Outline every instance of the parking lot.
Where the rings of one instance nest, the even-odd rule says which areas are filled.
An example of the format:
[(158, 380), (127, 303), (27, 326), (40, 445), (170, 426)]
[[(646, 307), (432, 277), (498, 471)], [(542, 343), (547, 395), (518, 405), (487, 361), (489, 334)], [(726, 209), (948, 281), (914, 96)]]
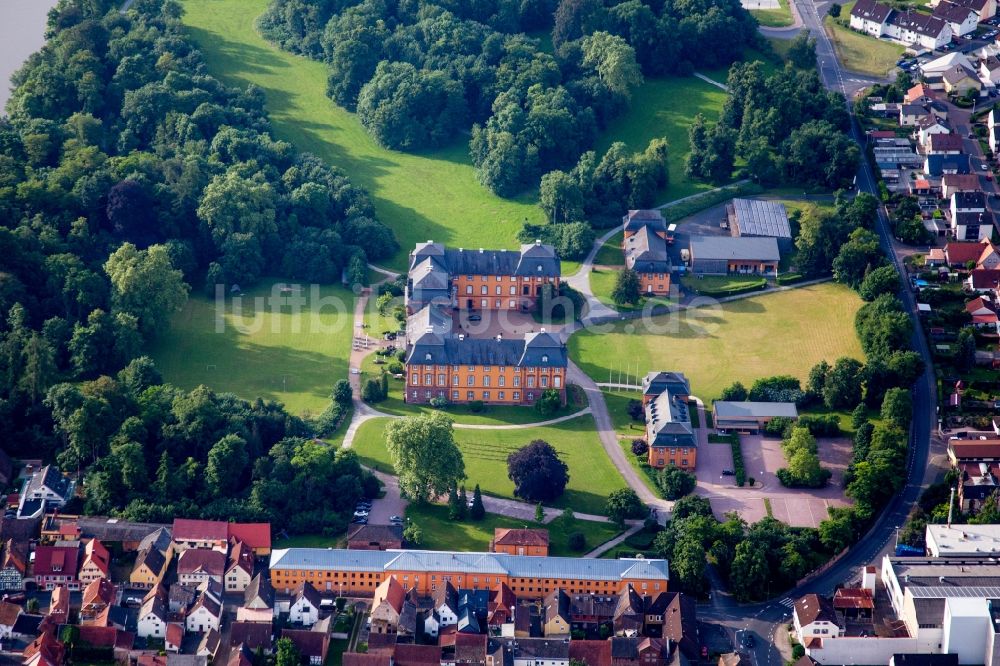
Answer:
[(825, 488), (813, 489), (795, 489), (782, 486), (775, 474), (785, 463), (779, 439), (762, 437), (758, 435), (743, 435), (740, 440), (747, 477), (756, 479), (754, 486), (737, 487), (734, 476), (723, 476), (723, 470), (733, 470), (731, 447), (728, 443), (700, 443), (697, 471), (698, 483), (697, 492), (711, 500), (714, 514), (722, 520), (727, 512), (735, 511), (748, 522), (756, 522), (768, 515), (768, 504), (771, 516), (792, 526), (815, 527), (828, 516), (828, 508), (832, 506), (847, 506), (842, 487), (843, 474), (851, 457), (851, 442), (844, 438), (824, 438), (819, 441), (819, 453), (822, 466), (834, 474)]

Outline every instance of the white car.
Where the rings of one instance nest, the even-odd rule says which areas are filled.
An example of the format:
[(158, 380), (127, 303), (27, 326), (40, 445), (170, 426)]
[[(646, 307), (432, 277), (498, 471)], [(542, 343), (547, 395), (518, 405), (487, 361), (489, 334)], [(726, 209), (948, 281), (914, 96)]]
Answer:
[(984, 163), (985, 164), (981, 164), (980, 167), (983, 171), (987, 171), (989, 170), (989, 166), (988, 165)]
[(366, 510), (358, 510), (353, 513), (355, 518), (367, 518), (370, 514), (370, 512)]

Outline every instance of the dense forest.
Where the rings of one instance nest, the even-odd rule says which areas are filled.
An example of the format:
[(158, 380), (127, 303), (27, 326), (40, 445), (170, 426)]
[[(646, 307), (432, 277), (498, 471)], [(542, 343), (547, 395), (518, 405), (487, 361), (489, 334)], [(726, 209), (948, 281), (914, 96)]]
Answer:
[(632, 91), (647, 76), (690, 73), (694, 67), (724, 67), (742, 58), (743, 49), (759, 44), (755, 20), (734, 0), (494, 0), (326, 1), (275, 0), (259, 23), (264, 35), (283, 47), (328, 63), (328, 93), (336, 103), (355, 111), (373, 138), (386, 147), (407, 150), (441, 146), (471, 127), (470, 151), (481, 182), (499, 195), (508, 196), (538, 185), (541, 175), (556, 169), (571, 169), (611, 119), (627, 109)]
[[(147, 382), (127, 384), (120, 374), (169, 323), (192, 289), (213, 291), (216, 285), (253, 284), (267, 269), (300, 280), (331, 283), (398, 249), (392, 233), (376, 220), (369, 197), (338, 170), (271, 137), (261, 92), (229, 88), (207, 74), (201, 56), (181, 30), (179, 5), (166, 0), (137, 0), (125, 14), (110, 0), (63, 0), (49, 13), (48, 42), (13, 77), (14, 90), (0, 126), (0, 416), (5, 424), (5, 451), (59, 459), (66, 467), (98, 482), (86, 490), (95, 510), (114, 510), (125, 506), (123, 488), (141, 487), (161, 466), (208, 465), (208, 449), (228, 435), (247, 442), (247, 467), (235, 477), (245, 486), (259, 461), (285, 436), (309, 437), (314, 426), (291, 418), (279, 404), (242, 402), (231, 396), (210, 396), (221, 415), (194, 440), (182, 435), (183, 403), (201, 397)], [(202, 500), (189, 511), (230, 495), (217, 489), (181, 493)], [(274, 422), (264, 430), (259, 419)]]

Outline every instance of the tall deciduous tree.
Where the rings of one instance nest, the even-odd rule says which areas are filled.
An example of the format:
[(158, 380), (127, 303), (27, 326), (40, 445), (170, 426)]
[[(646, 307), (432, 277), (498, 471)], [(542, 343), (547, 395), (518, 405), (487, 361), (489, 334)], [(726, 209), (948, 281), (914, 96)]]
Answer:
[(447, 492), (465, 478), (465, 467), (461, 452), (454, 440), (452, 421), (438, 411), (430, 415), (418, 415), (392, 421), (385, 429), (386, 445), (399, 479), (400, 488), (408, 498), (418, 502), (426, 502)]
[(583, 57), (583, 65), (594, 69), (604, 84), (613, 92), (627, 99), (631, 97), (631, 92), (643, 82), (643, 77), (636, 59), (635, 50), (622, 38), (600, 30), (584, 38), (582, 43)]
[(645, 517), (647, 510), (635, 492), (630, 488), (624, 488), (613, 491), (608, 497), (606, 503), (606, 513), (611, 520), (620, 526), (624, 525), (625, 521), (629, 519), (636, 519)]
[(611, 296), (616, 305), (634, 304), (638, 303), (641, 297), (640, 287), (640, 283), (638, 275), (633, 269), (625, 268), (617, 272), (614, 285)]
[(225, 436), (213, 445), (208, 454), (205, 470), (206, 487), (213, 496), (220, 497), (229, 495), (238, 487), (249, 460), (246, 441), (237, 435), (231, 434)]
[(125, 243), (109, 257), (104, 267), (112, 283), (112, 302), (115, 309), (136, 316), (141, 331), (149, 337), (167, 328), (170, 318), (186, 301), (188, 290), (181, 271), (175, 269), (171, 261), (166, 246), (154, 245), (145, 250), (140, 250), (130, 243)]
[(560, 459), (554, 447), (542, 440), (535, 440), (508, 455), (508, 477), (515, 483), (514, 496), (530, 501), (546, 502), (554, 500), (562, 494), (569, 480), (568, 466)]

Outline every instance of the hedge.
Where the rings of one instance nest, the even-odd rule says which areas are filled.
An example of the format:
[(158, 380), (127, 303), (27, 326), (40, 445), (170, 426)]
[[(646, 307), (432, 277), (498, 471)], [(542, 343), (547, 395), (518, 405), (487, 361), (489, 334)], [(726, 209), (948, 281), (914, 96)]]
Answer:
[(757, 194), (763, 191), (762, 186), (752, 183), (740, 183), (740, 184), (728, 186), (699, 195), (679, 203), (660, 209), (668, 224), (689, 216), (735, 197)]
[(785, 273), (787, 274), (780, 275), (776, 278), (776, 282), (780, 285), (787, 285), (796, 283), (803, 280), (805, 276), (799, 273)]
[(738, 285), (726, 288), (702, 288), (698, 289), (698, 294), (719, 297), (730, 296), (749, 292), (762, 290), (767, 287), (767, 282), (763, 277), (758, 280), (745, 282)]

